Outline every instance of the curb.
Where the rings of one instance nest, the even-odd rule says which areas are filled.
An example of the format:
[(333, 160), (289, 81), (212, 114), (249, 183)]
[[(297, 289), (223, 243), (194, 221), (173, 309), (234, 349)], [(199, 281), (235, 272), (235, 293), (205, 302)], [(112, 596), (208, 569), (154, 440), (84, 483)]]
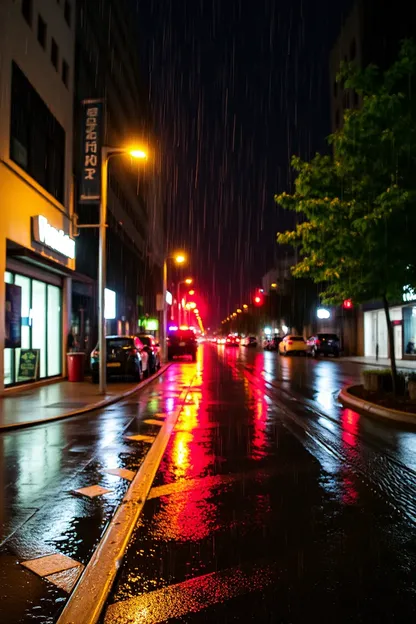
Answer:
[(128, 397), (144, 388), (151, 383), (166, 371), (170, 367), (171, 363), (167, 363), (160, 368), (157, 372), (147, 379), (133, 386), (132, 388), (121, 393), (88, 405), (84, 407), (73, 410), (57, 416), (53, 416), (33, 421), (28, 421), (15, 423), (3, 424), (0, 425), (0, 432), (8, 431), (40, 425), (50, 422), (61, 420), (80, 415), (106, 407)]
[(416, 426), (416, 416), (403, 411), (384, 408), (368, 401), (356, 397), (350, 394), (349, 390), (358, 384), (354, 384), (346, 387), (341, 390), (338, 396), (339, 400), (343, 405), (365, 413), (371, 416), (375, 416), (381, 418), (414, 425)]
[(107, 599), (121, 565), (132, 534), (136, 526), (146, 501), (172, 433), (194, 381), (194, 377), (188, 387), (182, 391), (179, 404), (175, 411), (168, 415), (120, 504), (117, 509), (99, 543), (67, 601), (56, 624), (96, 624), (102, 614)]

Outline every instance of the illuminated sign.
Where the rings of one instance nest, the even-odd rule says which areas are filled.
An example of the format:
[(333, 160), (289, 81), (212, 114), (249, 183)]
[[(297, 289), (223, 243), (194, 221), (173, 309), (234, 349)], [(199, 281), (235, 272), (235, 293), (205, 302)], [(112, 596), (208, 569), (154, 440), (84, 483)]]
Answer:
[(330, 312), (328, 309), (324, 308), (318, 308), (317, 311), (317, 317), (320, 319), (329, 319), (330, 317)]
[(101, 158), (104, 112), (102, 100), (84, 100), (82, 103), (83, 110), (82, 129), (82, 164), (80, 184), (80, 203), (99, 203), (101, 195)]
[(146, 331), (157, 331), (159, 327), (159, 323), (157, 319), (155, 318), (146, 318), (143, 322), (142, 324)]
[(104, 295), (104, 318), (107, 320), (111, 320), (116, 318), (116, 293), (109, 289), (105, 288)]
[(171, 292), (167, 291), (166, 292), (166, 302), (168, 305), (172, 305), (173, 301), (173, 297)]
[(408, 302), (415, 301), (416, 299), (416, 292), (409, 286), (405, 286), (403, 290), (404, 291), (402, 297), (404, 302)]
[(34, 241), (68, 258), (73, 259), (75, 258), (75, 240), (63, 231), (52, 226), (44, 216), (40, 215), (32, 218), (32, 231)]

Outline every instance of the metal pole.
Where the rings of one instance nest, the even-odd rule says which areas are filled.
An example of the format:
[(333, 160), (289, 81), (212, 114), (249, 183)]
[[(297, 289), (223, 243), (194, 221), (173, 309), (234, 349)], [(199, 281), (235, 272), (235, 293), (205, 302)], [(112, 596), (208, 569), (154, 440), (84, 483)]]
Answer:
[(166, 300), (167, 284), (167, 258), (165, 258), (163, 265), (163, 304), (162, 325), (160, 335), (161, 333), (162, 347), (162, 358), (165, 363), (167, 359), (167, 342), (166, 338), (167, 324), (167, 304)]
[(178, 280), (177, 287), (177, 311), (178, 317), (177, 322), (178, 320), (178, 325), (180, 328), (181, 322), (181, 313), (180, 294), (180, 283)]
[(106, 229), (107, 207), (107, 187), (108, 165), (108, 154), (107, 150), (104, 146), (102, 149), (101, 180), (101, 193), (100, 210), (99, 233), (99, 252), (98, 275), (98, 329), (99, 339), (98, 343), (99, 347), (99, 390), (100, 394), (106, 394), (106, 331), (104, 313), (104, 294), (106, 282)]

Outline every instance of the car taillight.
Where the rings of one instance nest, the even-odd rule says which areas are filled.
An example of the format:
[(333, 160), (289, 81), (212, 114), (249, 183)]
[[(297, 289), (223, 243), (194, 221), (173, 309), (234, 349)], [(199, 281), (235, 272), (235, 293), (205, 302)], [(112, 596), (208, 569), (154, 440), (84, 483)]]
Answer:
[(320, 341), (318, 338), (316, 341), (316, 345), (319, 346), (320, 346)]
[(238, 339), (237, 337), (236, 342), (239, 343), (240, 341), (239, 337)]
[(228, 337), (227, 342), (229, 343), (231, 341)]
[(129, 352), (130, 354), (131, 355), (136, 355), (138, 351), (137, 350), (136, 348), (132, 348), (132, 350), (131, 348)]
[(293, 343), (292, 339), (291, 341), (290, 339), (288, 342), (289, 345), (292, 345)]

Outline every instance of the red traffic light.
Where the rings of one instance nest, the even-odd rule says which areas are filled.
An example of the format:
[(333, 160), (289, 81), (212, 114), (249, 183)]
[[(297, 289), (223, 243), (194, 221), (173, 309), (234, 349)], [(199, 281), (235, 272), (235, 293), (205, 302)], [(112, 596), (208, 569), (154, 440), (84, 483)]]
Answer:
[(351, 299), (347, 299), (343, 301), (343, 308), (346, 309), (351, 309), (353, 308), (353, 304)]
[(264, 297), (263, 293), (259, 290), (255, 293), (253, 300), (255, 306), (259, 306), (263, 305), (264, 301)]

